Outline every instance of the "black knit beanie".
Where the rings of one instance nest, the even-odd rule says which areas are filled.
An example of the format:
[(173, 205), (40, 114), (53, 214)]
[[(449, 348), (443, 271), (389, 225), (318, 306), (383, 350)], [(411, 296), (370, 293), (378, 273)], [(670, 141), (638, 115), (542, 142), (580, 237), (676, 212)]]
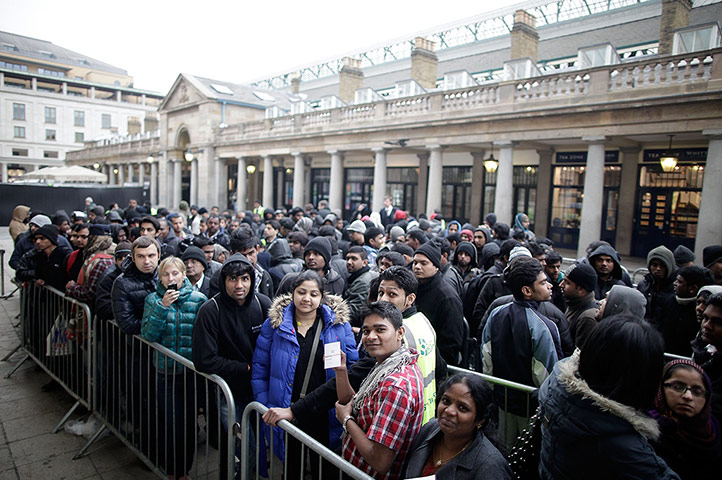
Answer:
[(437, 268), (441, 269), (441, 252), (438, 246), (432, 242), (426, 242), (417, 249), (414, 253), (423, 255), (427, 257)]

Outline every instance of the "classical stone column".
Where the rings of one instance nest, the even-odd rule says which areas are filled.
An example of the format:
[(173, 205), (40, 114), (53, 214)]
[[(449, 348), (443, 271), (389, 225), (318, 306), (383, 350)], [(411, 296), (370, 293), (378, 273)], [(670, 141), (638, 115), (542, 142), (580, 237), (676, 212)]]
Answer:
[(583, 137), (583, 140), (589, 143), (585, 173), (584, 189), (577, 258), (584, 256), (588, 244), (601, 238), (601, 230), (603, 203), (604, 175), (604, 145), (605, 137), (600, 136)]
[(475, 188), (472, 188), (470, 211), (470, 222), (474, 225), (479, 225), (482, 221), (483, 214), (482, 209), (482, 203), (484, 192), (482, 187), (484, 184), (484, 168), (483, 164), (485, 153), (485, 151), (480, 151), (470, 152), (473, 160), (472, 169), (472, 184)]
[(429, 150), (429, 170), (427, 182), (428, 182), (426, 208), (426, 213), (429, 218), (434, 211), (441, 209), (441, 200), (443, 173), (443, 168), (442, 147), (439, 145), (429, 145), (425, 147)]
[[(162, 151), (159, 156), (155, 156), (153, 163), (157, 163), (157, 203), (153, 205), (163, 206), (167, 205), (170, 197), (170, 183), (169, 171), (171, 167), (168, 152)], [(151, 177), (153, 172), (151, 171)]]
[(298, 206), (303, 208), (304, 198), (304, 173), (305, 167), (303, 155), (304, 154), (296, 152), (292, 154), (294, 157), (294, 169), (293, 192), (293, 196), (292, 203), (294, 207)]
[(273, 208), (273, 163), (271, 155), (267, 155), (263, 157), (263, 206), (266, 208)]
[(127, 172), (126, 179), (127, 182), (132, 183), (134, 179), (134, 168), (132, 163), (130, 163), (126, 165)]
[(216, 201), (217, 202), (225, 205), (225, 201), (222, 202), (220, 201), (222, 197), (227, 191), (227, 183), (225, 182), (226, 162), (225, 158), (216, 158), (214, 163), (215, 169), (214, 184), (215, 182), (215, 191), (217, 192)]
[(550, 206), (550, 198), (552, 179), (552, 158), (555, 150), (550, 148), (537, 150), (539, 157), (539, 165), (537, 173), (537, 182), (536, 207), (534, 226), (536, 237), (548, 237)]
[[(191, 162), (190, 183), (190, 191), (189, 204), (197, 204), (198, 200), (198, 192), (199, 188), (198, 175), (198, 158), (194, 158)], [(179, 208), (179, 205), (176, 205), (175, 208)]]
[(312, 175), (311, 162), (311, 158), (307, 156), (304, 160), (304, 205), (310, 203), (311, 203), (312, 183), (311, 179)]
[(158, 165), (156, 161), (153, 161), (150, 166), (150, 203), (154, 206), (158, 204)]
[(122, 164), (118, 164), (117, 167), (118, 172), (117, 177), (118, 181), (118, 185), (122, 187), (125, 182), (125, 168)]
[(0, 164), (0, 182), (5, 183), (9, 182), (8, 181), (8, 174), (7, 163), (3, 162), (1, 163)]
[(374, 185), (371, 211), (380, 211), (383, 207), (383, 199), (386, 194), (387, 174), (387, 155), (388, 149), (382, 148), (373, 148), (374, 155)]
[(636, 191), (638, 180), (638, 164), (639, 154), (642, 149), (638, 146), (632, 147), (624, 147), (620, 149), (622, 163), (621, 180), (620, 185), (617, 218), (615, 247), (620, 254), (627, 255), (631, 254), (632, 235), (634, 224), (634, 210)]
[(182, 167), (181, 160), (173, 160), (173, 179), (172, 183), (173, 187), (172, 192), (172, 199), (171, 203), (168, 207), (172, 209), (176, 209), (181, 201), (181, 189), (182, 175), (181, 171)]
[(414, 215), (415, 216), (422, 212), (426, 212), (426, 204), (428, 181), (428, 167), (429, 153), (421, 153), (416, 155), (419, 159), (419, 167), (417, 191), (416, 212), (406, 212), (410, 215)]
[(701, 262), (704, 247), (711, 245), (718, 245), (722, 243), (722, 189), (719, 185), (722, 178), (722, 130), (707, 130), (702, 133), (710, 137), (709, 142), (703, 182), (702, 196), (698, 219), (697, 234), (695, 244), (695, 254), (698, 262)]
[(513, 151), (514, 143), (510, 141), (500, 141), (493, 144), (500, 149), (495, 194), (495, 203), (494, 212), (497, 216), (497, 221), (513, 226), (512, 212), (513, 194)]
[(343, 163), (344, 159), (344, 153), (337, 150), (332, 150), (327, 152), (331, 155), (331, 161), (329, 193), (329, 208), (333, 211), (338, 210), (343, 212), (344, 200), (344, 167)]
[(107, 185), (110, 185), (112, 180), (111, 173), (112, 175), (112, 170), (108, 164), (104, 164), (101, 169), (102, 173), (104, 173), (106, 176), (107, 181)]
[(247, 184), (247, 161), (244, 157), (239, 157), (238, 160), (236, 199), (236, 211), (246, 210)]
[(145, 162), (139, 162), (138, 165), (138, 182), (141, 186), (141, 188), (144, 184), (145, 180)]

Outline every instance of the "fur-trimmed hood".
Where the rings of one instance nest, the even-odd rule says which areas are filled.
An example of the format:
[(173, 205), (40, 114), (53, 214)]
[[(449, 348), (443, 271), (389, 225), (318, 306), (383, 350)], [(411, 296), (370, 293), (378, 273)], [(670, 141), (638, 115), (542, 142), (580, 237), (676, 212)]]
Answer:
[(574, 354), (566, 360), (559, 362), (557, 366), (559, 383), (571, 394), (580, 396), (590, 401), (603, 411), (616, 416), (626, 421), (640, 434), (649, 440), (657, 440), (660, 434), (659, 427), (655, 420), (634, 408), (615, 401), (600, 394), (590, 388), (586, 381), (578, 376), (580, 351), (576, 350)]
[[(348, 323), (350, 316), (348, 306), (341, 296), (325, 293), (323, 301), (321, 305), (325, 325)], [(277, 328), (283, 323), (284, 315), (290, 315), (294, 312), (290, 307), (292, 303), (292, 293), (288, 293), (277, 297), (273, 301), (268, 313), (270, 322), (273, 329)]]

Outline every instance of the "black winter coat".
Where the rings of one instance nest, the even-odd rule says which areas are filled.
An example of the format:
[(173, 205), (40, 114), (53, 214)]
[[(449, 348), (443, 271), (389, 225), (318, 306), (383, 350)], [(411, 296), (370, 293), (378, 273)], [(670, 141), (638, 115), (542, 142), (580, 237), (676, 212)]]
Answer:
[(34, 249), (26, 253), (20, 260), (16, 273), (17, 280), (26, 281), (33, 281), (37, 279), (42, 279), (46, 284), (64, 292), (66, 284), (69, 279), (65, 265), (65, 260), (70, 250), (61, 246), (57, 246), (49, 256), (43, 252)]
[(434, 328), (437, 338), (437, 347), (446, 363), (455, 366), (459, 366), (463, 336), (463, 311), (461, 299), (457, 293), (444, 278), (440, 271), (426, 282), (419, 282), (416, 300), (416, 308), (426, 316)]
[(123, 271), (116, 265), (107, 270), (104, 274), (99, 283), (96, 291), (95, 308), (95, 312), (100, 320), (109, 320), (113, 319), (113, 315), (111, 293), (114, 282)]
[(542, 421), (542, 440), (539, 471), (541, 480), (583, 479), (596, 480), (618, 479), (679, 480), (679, 478), (655, 452), (648, 440), (659, 437), (659, 429), (655, 421), (639, 411), (603, 396), (591, 389), (585, 381), (578, 376), (579, 357), (577, 353), (570, 358), (557, 363), (552, 373), (538, 390)]
[(111, 293), (113, 316), (122, 331), (127, 335), (140, 334), (144, 307), (145, 298), (156, 290), (158, 282), (157, 269), (150, 273), (143, 273), (139, 271), (132, 260), (131, 255), (124, 259), (121, 267), (124, 272), (114, 281)]

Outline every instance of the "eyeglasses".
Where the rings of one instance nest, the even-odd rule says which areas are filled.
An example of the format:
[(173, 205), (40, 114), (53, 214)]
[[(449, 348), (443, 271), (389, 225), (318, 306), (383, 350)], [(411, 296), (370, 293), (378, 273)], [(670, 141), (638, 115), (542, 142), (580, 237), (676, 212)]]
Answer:
[(679, 382), (670, 382), (662, 384), (663, 386), (670, 389), (676, 393), (683, 395), (688, 389), (694, 397), (700, 398), (705, 397), (707, 393), (706, 390), (701, 387), (697, 386), (693, 386), (691, 387), (683, 383)]

